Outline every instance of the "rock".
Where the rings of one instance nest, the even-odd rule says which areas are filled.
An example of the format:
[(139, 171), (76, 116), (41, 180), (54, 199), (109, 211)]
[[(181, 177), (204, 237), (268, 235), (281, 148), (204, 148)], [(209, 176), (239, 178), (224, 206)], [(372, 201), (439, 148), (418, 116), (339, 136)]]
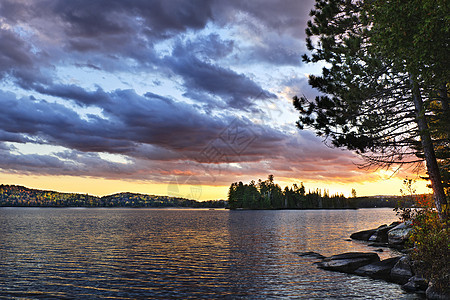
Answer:
[(337, 271), (347, 273), (353, 273), (357, 269), (361, 267), (375, 262), (380, 261), (378, 254), (374, 253), (352, 252), (336, 255), (326, 258), (321, 262), (317, 263), (318, 267), (327, 270)]
[(413, 292), (426, 291), (427, 287), (428, 289), (428, 284), (424, 278), (420, 276), (414, 275), (416, 276), (411, 277), (406, 284), (402, 285), (402, 289), (403, 289), (408, 292)]
[(399, 245), (404, 243), (410, 236), (412, 232), (412, 224), (409, 220), (396, 226), (390, 230), (388, 232), (388, 243), (391, 245)]
[(436, 290), (431, 282), (430, 282), (427, 289), (426, 290), (426, 298), (432, 300), (446, 300), (450, 299), (450, 294)]
[(405, 253), (407, 252), (404, 252), (404, 244), (399, 244), (397, 245), (393, 244), (388, 244), (388, 247), (394, 249), (395, 249), (401, 252)]
[(382, 249), (377, 249), (373, 251), (377, 252), (384, 252), (384, 250)]
[(392, 281), (399, 284), (404, 284), (408, 282), (409, 278), (411, 278), (414, 274), (411, 267), (412, 265), (411, 261), (408, 256), (402, 256), (398, 261), (392, 269), (390, 275)]
[(388, 231), (394, 228), (399, 225), (396, 223), (394, 223), (388, 226), (386, 225), (383, 225), (376, 229), (376, 231), (370, 237), (368, 241), (379, 243), (388, 243)]
[[(383, 234), (383, 229), (388, 228), (387, 225), (383, 225), (376, 229), (376, 231), (369, 237), (368, 241), (373, 242), (383, 242), (382, 239), (384, 239)], [(386, 236), (386, 243), (387, 241), (387, 234)], [(384, 231), (384, 233), (387, 233), (387, 231)]]
[(309, 251), (310, 252), (305, 252), (295, 253), (302, 257), (315, 258), (319, 259), (323, 259), (326, 257), (318, 253)]
[(368, 246), (373, 247), (389, 247), (389, 244), (385, 243), (380, 243), (376, 242), (378, 243), (372, 243), (368, 244)]
[[(409, 255), (414, 252), (414, 248), (406, 248), (402, 247), (404, 248), (400, 249), (401, 252), (406, 254)], [(394, 248), (396, 247), (391, 247)]]
[(391, 279), (390, 278), (391, 269), (394, 267), (401, 257), (393, 257), (395, 258), (391, 258), (376, 262), (361, 267), (357, 269), (356, 269), (354, 273), (361, 276), (367, 276), (373, 278), (387, 280)]
[(368, 241), (371, 236), (375, 233), (377, 229), (370, 229), (372, 230), (367, 230), (361, 231), (354, 233), (349, 237), (352, 239), (359, 240)]

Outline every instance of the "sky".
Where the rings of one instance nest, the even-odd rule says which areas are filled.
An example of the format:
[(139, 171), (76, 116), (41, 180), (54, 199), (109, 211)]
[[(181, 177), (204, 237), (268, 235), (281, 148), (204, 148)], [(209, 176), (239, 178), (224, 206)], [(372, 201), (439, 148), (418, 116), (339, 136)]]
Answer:
[[(398, 194), (405, 176), (414, 177), (407, 171), (393, 174), (392, 170), (360, 169), (361, 160), (351, 151), (331, 148), (311, 131), (296, 129), (295, 122), (298, 117), (290, 99), (296, 95), (314, 98), (318, 93), (308, 86), (308, 74), (320, 74), (322, 66), (304, 64), (300, 56), (306, 53), (304, 29), (314, 2), (310, 0), (209, 1), (91, 0), (1, 0), (0, 5), (0, 160), (0, 183), (23, 185), (34, 188), (103, 195), (126, 191), (150, 194), (177, 196), (200, 200), (226, 198), (228, 187), (232, 182), (265, 179), (272, 173), (276, 182), (283, 186), (303, 182), (307, 190), (319, 188), (348, 195), (354, 187), (359, 195), (375, 195)], [(423, 181), (417, 184), (417, 192), (430, 192)]]

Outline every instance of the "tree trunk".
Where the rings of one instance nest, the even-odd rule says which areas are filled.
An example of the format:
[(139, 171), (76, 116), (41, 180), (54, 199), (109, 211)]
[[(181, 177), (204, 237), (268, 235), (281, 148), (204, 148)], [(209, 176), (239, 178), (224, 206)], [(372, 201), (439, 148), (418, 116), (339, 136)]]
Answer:
[(443, 84), (439, 90), (440, 98), (441, 105), (445, 115), (447, 115), (449, 111), (449, 104), (448, 93), (446, 85), (447, 84)]
[(437, 161), (426, 118), (421, 95), (419, 87), (414, 77), (410, 75), (410, 82), (413, 100), (415, 108), (416, 117), (416, 121), (418, 125), (421, 142), (424, 153), (427, 169), (434, 195), (435, 205), (438, 211), (439, 217), (442, 219), (446, 218), (446, 211), (443, 210), (446, 207), (447, 201), (444, 191), (441, 177)]
[(439, 91), (440, 97), (440, 101), (442, 106), (443, 114), (444, 130), (446, 139), (449, 139), (450, 129), (450, 112), (449, 103), (448, 90), (446, 84), (443, 84), (440, 89)]

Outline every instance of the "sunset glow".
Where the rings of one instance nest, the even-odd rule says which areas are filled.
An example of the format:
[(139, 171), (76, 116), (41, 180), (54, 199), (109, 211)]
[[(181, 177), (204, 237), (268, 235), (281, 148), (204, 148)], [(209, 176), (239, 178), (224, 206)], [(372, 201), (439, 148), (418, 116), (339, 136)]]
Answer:
[[(417, 174), (400, 172), (392, 176), (392, 171), (362, 170), (356, 165), (361, 162), (354, 153), (329, 147), (311, 132), (298, 130), (294, 124), (298, 116), (291, 103), (292, 96), (303, 95), (311, 98), (318, 94), (308, 84), (308, 74), (320, 73), (320, 67), (305, 65), (300, 58), (306, 51), (304, 30), (313, 1), (286, 1), (281, 4), (270, 1), (243, 4), (239, 1), (207, 2), (197, 5), (187, 2), (167, 2), (156, 7), (142, 2), (119, 1), (102, 5), (102, 1), (49, 1), (48, 5), (41, 5), (39, 1), (3, 1), (0, 5), (0, 104), (0, 183), (22, 185), (33, 188), (102, 195), (126, 191), (149, 194), (177, 196), (200, 200), (226, 199), (228, 187), (232, 182), (265, 179), (272, 173), (280, 186), (303, 182), (307, 189), (324, 189), (349, 196), (353, 187), (359, 195), (399, 194), (404, 177), (416, 178)], [(417, 183), (417, 193), (429, 192), (424, 181)]]

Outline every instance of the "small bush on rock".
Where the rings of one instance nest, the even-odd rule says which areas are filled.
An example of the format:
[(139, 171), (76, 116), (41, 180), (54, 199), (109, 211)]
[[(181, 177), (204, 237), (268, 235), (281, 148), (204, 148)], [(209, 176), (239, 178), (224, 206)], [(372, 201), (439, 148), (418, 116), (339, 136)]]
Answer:
[[(450, 224), (448, 213), (444, 213), (445, 219), (440, 219), (439, 215), (435, 207), (432, 195), (415, 195), (414, 180), (406, 178), (403, 183), (405, 187), (405, 191), (401, 189), (402, 197), (414, 201), (413, 207), (400, 204), (395, 210), (402, 221), (412, 221), (413, 229), (412, 233), (407, 244), (412, 247), (411, 257), (414, 262), (416, 270), (425, 278), (430, 282), (432, 282), (435, 289), (445, 294), (450, 294)], [(442, 208), (448, 212), (449, 206)]]
[(418, 269), (427, 280), (431, 281), (436, 289), (446, 293), (450, 293), (450, 253), (449, 220), (441, 220), (438, 215), (437, 211), (433, 207), (433, 202), (429, 197), (418, 197), (418, 205), (423, 208), (416, 211), (412, 219), (413, 225), (413, 231), (409, 241), (414, 245), (414, 250), (411, 254), (412, 259), (416, 262)]

